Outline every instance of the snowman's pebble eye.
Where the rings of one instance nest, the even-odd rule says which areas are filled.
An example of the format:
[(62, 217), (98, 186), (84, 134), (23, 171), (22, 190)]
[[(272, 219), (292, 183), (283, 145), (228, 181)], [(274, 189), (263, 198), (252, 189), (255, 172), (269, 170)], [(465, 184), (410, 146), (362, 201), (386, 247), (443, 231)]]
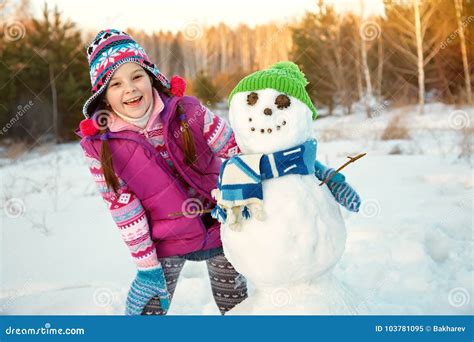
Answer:
[(252, 118), (249, 118), (249, 122), (252, 122)]
[(291, 103), (290, 99), (287, 95), (283, 94), (281, 94), (277, 96), (275, 100), (275, 105), (276, 105), (278, 109), (282, 109), (287, 108), (289, 107)]
[(254, 105), (258, 100), (258, 94), (254, 92), (251, 92), (247, 97), (247, 104), (250, 105)]

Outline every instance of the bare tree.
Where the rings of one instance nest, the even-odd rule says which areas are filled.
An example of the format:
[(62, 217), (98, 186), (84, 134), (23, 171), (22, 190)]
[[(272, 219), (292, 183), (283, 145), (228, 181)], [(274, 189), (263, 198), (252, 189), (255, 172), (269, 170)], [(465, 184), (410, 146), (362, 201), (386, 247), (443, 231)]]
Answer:
[(462, 18), (462, 0), (454, 0), (456, 13), (457, 22), (459, 34), (463, 65), (466, 90), (467, 103), (470, 104), (472, 103), (471, 90), (471, 84), (469, 68), (467, 57), (466, 40), (464, 33)]
[[(360, 44), (361, 58), (364, 76), (366, 87), (365, 101), (367, 104), (367, 100), (371, 100), (373, 95), (372, 88), (372, 84), (370, 74), (370, 72), (367, 60), (367, 51), (368, 49), (366, 40), (365, 36), (360, 39), (361, 46)], [(364, 1), (360, 0), (361, 17), (363, 21), (364, 15)]]
[[(377, 69), (377, 79), (376, 77), (377, 83), (376, 82), (377, 89), (376, 91), (377, 95), (378, 101), (381, 101), (382, 97), (382, 81), (383, 75), (384, 53), (382, 33), (381, 31), (377, 39), (377, 58), (378, 62)], [(381, 23), (381, 20), (379, 20), (379, 26), (382, 27)]]
[(424, 105), (425, 83), (424, 67), (423, 46), (423, 41), (421, 23), (419, 4), (419, 0), (414, 0), (413, 3), (414, 12), (415, 28), (416, 42), (417, 58), (418, 80), (418, 98), (419, 112), (421, 115), (424, 111)]
[[(421, 115), (424, 111), (425, 83), (425, 67), (436, 55), (440, 50), (440, 42), (444, 32), (443, 27), (434, 28), (430, 26), (430, 21), (437, 10), (435, 3), (427, 2), (420, 3), (419, 0), (413, 0), (411, 9), (408, 7), (388, 1), (386, 3), (386, 10), (392, 12), (392, 17), (389, 23), (396, 31), (397, 36), (391, 36), (388, 40), (393, 48), (408, 60), (408, 67), (394, 67), (396, 71), (409, 76), (416, 74), (418, 79), (418, 110)], [(433, 30), (428, 37), (427, 34), (429, 28)], [(409, 19), (408, 15), (412, 16), (413, 20)]]

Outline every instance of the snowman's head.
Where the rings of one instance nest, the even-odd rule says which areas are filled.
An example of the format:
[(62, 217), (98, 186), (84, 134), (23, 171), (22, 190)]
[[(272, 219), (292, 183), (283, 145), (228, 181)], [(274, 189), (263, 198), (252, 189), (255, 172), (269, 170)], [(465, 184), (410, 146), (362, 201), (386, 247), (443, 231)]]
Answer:
[(234, 95), (230, 104), (229, 115), (230, 123), (233, 129), (237, 143), (244, 154), (259, 153), (270, 153), (289, 148), (302, 143), (312, 138), (312, 112), (308, 106), (296, 98), (287, 94), (271, 88), (261, 90), (241, 92)]
[(243, 154), (262, 153), (270, 153), (289, 148), (302, 143), (312, 138), (312, 121), (316, 116), (316, 111), (305, 89), (307, 81), (304, 75), (293, 62), (280, 62), (268, 69), (258, 71), (244, 78), (234, 89), (229, 97), (229, 119), (235, 135), (236, 141)]

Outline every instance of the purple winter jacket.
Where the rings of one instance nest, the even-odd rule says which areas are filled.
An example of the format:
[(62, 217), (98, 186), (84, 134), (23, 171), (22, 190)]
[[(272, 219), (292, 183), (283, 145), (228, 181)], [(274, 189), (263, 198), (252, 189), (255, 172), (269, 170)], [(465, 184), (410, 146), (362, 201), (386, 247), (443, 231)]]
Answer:
[[(150, 228), (150, 235), (155, 244), (158, 257), (181, 255), (200, 250), (206, 250), (222, 246), (220, 238), (220, 224), (215, 219), (207, 229), (200, 217), (170, 216), (172, 213), (184, 212), (184, 207), (190, 198), (158, 152), (145, 138), (136, 132), (128, 130), (117, 132), (106, 131), (103, 135), (85, 136), (77, 129), (76, 134), (81, 137), (80, 145), (87, 153), (100, 161), (101, 141), (107, 139), (111, 150), (113, 167), (116, 175), (124, 181), (140, 200), (145, 210)], [(205, 110), (196, 98), (188, 96), (169, 98), (163, 95), (164, 108), (161, 114), (165, 144), (171, 159), (176, 169), (186, 182), (200, 194), (215, 204), (215, 200), (211, 196), (211, 190), (216, 188), (221, 162), (220, 158), (214, 155), (203, 136)], [(178, 102), (184, 109), (187, 122), (192, 133), (196, 149), (197, 160), (191, 167), (185, 164), (179, 119), (176, 108)]]

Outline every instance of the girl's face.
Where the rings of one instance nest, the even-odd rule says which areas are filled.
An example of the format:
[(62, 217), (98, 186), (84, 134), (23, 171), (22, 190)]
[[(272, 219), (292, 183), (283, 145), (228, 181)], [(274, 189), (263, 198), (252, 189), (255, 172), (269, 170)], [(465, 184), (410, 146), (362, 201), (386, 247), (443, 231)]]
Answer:
[(129, 62), (120, 66), (115, 72), (106, 89), (105, 98), (108, 104), (111, 106), (112, 110), (124, 115), (134, 118), (139, 118), (145, 114), (151, 103), (152, 99), (152, 84), (150, 78), (145, 70), (137, 64)]

